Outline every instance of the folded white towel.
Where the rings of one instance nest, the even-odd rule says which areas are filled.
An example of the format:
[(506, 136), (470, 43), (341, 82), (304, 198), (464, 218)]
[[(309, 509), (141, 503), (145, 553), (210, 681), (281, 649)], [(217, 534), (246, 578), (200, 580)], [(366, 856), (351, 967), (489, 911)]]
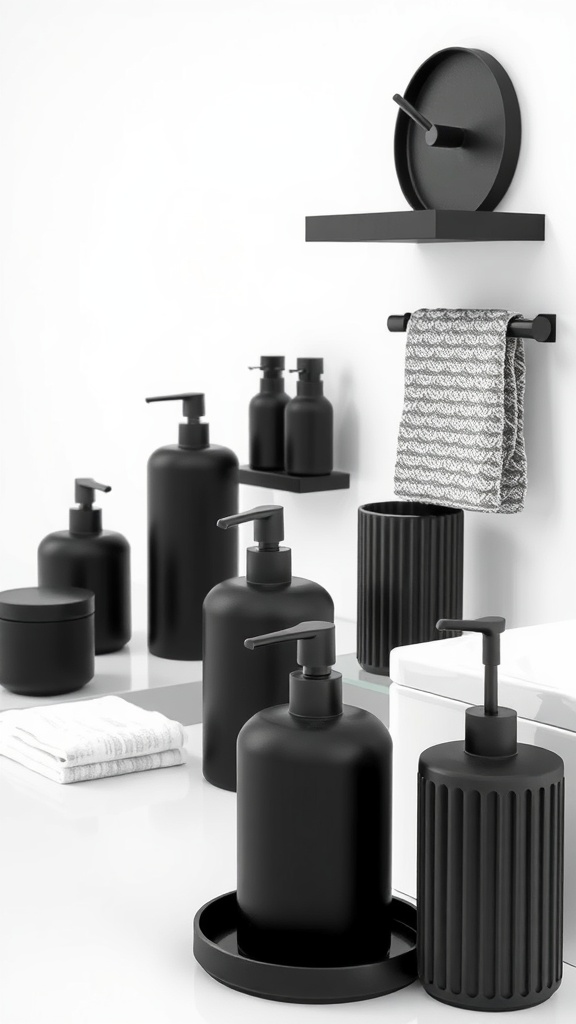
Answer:
[(58, 782), (67, 783), (122, 774), (183, 763), (182, 748), (185, 738), (182, 726), (157, 712), (146, 711), (118, 697), (110, 696), (97, 699), (10, 711), (0, 714), (0, 753)]

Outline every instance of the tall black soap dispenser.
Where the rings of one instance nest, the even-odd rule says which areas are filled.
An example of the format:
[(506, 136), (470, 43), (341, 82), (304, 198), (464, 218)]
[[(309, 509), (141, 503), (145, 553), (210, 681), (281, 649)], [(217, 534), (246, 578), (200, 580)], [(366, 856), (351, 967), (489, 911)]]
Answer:
[(217, 518), (235, 513), (238, 507), (238, 459), (230, 449), (209, 443), (209, 424), (199, 422), (205, 411), (204, 395), (199, 392), (147, 398), (146, 402), (181, 401), (187, 422), (180, 424), (178, 444), (161, 447), (152, 454), (148, 462), (148, 637), (150, 653), (160, 657), (176, 660), (200, 660), (202, 656), (202, 603), (208, 591), (220, 581), (237, 574), (238, 562), (237, 536), (233, 533), (222, 538), (216, 527)]
[(335, 662), (335, 625), (322, 622), (303, 622), (288, 629), (245, 640), (249, 649), (297, 641), (297, 662), (302, 668), (290, 674), (289, 705), (269, 707), (248, 720), (238, 737), (238, 944), (244, 955), (271, 963), (325, 967), (346, 966), (383, 960), (389, 951), (391, 932), (391, 740), (385, 725), (369, 712), (342, 704), (342, 676), (330, 668)]
[(119, 650), (131, 639), (130, 546), (123, 534), (102, 529), (102, 509), (93, 506), (96, 491), (109, 492), (111, 487), (89, 478), (76, 478), (75, 483), (75, 497), (78, 507), (69, 508), (69, 531), (59, 531), (48, 535), (41, 542), (38, 549), (38, 582), (41, 587), (79, 587), (93, 592), (95, 596), (95, 654), (105, 654)]
[(254, 508), (244, 513), (220, 519), (217, 524), (229, 536), (239, 524), (253, 521), (256, 546), (247, 548), (246, 577), (226, 579), (210, 591), (204, 603), (203, 708), (203, 772), (207, 781), (223, 789), (236, 790), (236, 744), (239, 731), (249, 717), (268, 705), (284, 703), (288, 700), (288, 675), (297, 666), (292, 646), (272, 647), (256, 663), (244, 646), (244, 640), (250, 633), (280, 629), (304, 618), (334, 619), (333, 599), (322, 586), (310, 580), (292, 576), (291, 549), (280, 545), (284, 537), (284, 512), (282, 506), (268, 505)]
[(251, 399), (249, 407), (249, 463), (252, 469), (267, 471), (280, 471), (284, 469), (284, 431), (285, 409), (290, 400), (285, 391), (284, 378), (285, 356), (262, 356), (259, 366), (248, 367), (251, 370), (258, 369), (262, 371), (259, 393)]
[(289, 371), (298, 373), (297, 394), (286, 407), (285, 420), (285, 468), (287, 473), (295, 475), (327, 475), (333, 471), (333, 409), (331, 403), (323, 394), (323, 358), (297, 358), (297, 369)]
[(557, 754), (539, 746), (517, 743), (517, 716), (514, 710), (498, 706), (497, 667), (500, 661), (500, 635), (506, 626), (503, 617), (490, 617), (473, 620), (439, 620), (438, 630), (462, 630), (483, 633), (483, 662), (485, 666), (485, 705), (466, 709), (465, 742), (448, 742), (426, 749), (420, 757), (418, 776), (418, 973), (427, 992), (440, 1001), (463, 1008), (488, 1011), (514, 1010), (534, 1006), (549, 998), (558, 987), (562, 976), (562, 931), (564, 764)]

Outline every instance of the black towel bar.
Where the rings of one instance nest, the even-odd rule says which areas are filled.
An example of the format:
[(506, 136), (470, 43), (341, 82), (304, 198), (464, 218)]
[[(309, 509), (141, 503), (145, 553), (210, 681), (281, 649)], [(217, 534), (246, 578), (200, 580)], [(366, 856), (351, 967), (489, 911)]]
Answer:
[[(556, 314), (539, 314), (533, 320), (515, 319), (510, 322), (508, 332), (510, 336), (518, 338), (528, 338), (540, 342), (554, 343), (556, 339)], [(387, 329), (392, 332), (406, 332), (411, 313), (406, 313), (402, 315), (392, 315), (387, 318)]]

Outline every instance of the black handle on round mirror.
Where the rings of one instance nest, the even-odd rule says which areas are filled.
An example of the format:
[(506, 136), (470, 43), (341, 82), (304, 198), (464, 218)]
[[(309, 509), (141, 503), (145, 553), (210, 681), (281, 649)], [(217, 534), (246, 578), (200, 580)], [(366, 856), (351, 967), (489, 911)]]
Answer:
[(399, 94), (394, 94), (393, 99), (404, 113), (414, 121), (425, 133), (425, 141), (428, 146), (440, 148), (458, 148), (463, 146), (465, 138), (465, 130), (459, 127), (435, 124), (419, 111), (407, 100)]

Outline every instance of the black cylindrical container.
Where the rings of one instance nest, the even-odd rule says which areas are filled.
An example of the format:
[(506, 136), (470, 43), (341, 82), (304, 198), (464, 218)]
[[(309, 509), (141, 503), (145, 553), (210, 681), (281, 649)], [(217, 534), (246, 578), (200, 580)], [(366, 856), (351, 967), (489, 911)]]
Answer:
[(497, 706), (496, 678), (499, 650), (493, 658), (490, 646), (505, 626), (503, 619), (443, 620), (438, 626), (485, 632), (484, 657), (492, 699), (487, 688), (486, 705), (467, 709), (465, 742), (448, 742), (427, 749), (420, 757), (418, 776), (418, 972), (427, 993), (443, 1002), (472, 1010), (499, 1011), (527, 1008), (545, 1001), (558, 989), (562, 975), (562, 935), (564, 772), (562, 758), (545, 748), (516, 742), (516, 712)]
[(94, 677), (94, 594), (79, 588), (57, 588), (39, 587), (17, 589), (0, 593), (0, 684), (11, 692), (27, 696), (51, 696), (73, 692), (87, 684)]
[(286, 405), (285, 420), (285, 468), (287, 473), (302, 476), (327, 475), (333, 471), (333, 408), (328, 399), (324, 396), (321, 376), (323, 372), (323, 358), (298, 358), (296, 371), (299, 377), (297, 385), (297, 395)]
[(221, 520), (219, 525), (227, 530), (247, 521), (254, 521), (256, 546), (248, 548), (246, 576), (223, 581), (210, 591), (204, 602), (203, 700), (203, 773), (208, 782), (228, 790), (236, 790), (236, 749), (238, 733), (247, 720), (262, 708), (288, 702), (289, 673), (297, 667), (294, 644), (273, 645), (255, 658), (244, 645), (246, 637), (262, 631), (269, 632), (287, 627), (298, 621), (316, 619), (333, 621), (334, 605), (328, 591), (313, 581), (291, 575), (291, 549), (280, 545), (284, 537), (283, 506), (260, 506), (245, 513)]
[(251, 399), (249, 407), (249, 463), (252, 469), (267, 471), (280, 471), (284, 469), (284, 442), (285, 408), (290, 400), (285, 391), (283, 375), (285, 366), (285, 356), (262, 356), (259, 366), (249, 368), (263, 370), (259, 393)]
[(372, 673), (387, 675), (389, 671), (389, 654), (394, 647), (438, 639), (435, 624), (439, 617), (457, 617), (462, 615), (464, 514), (462, 510), (429, 504), (404, 501), (387, 501), (367, 504), (359, 507), (358, 526), (357, 658), (363, 669)]
[(95, 490), (110, 491), (110, 486), (100, 484), (92, 479), (76, 479), (76, 500), (80, 507), (70, 509), (69, 530), (52, 533), (43, 539), (38, 548), (38, 583), (44, 587), (79, 587), (92, 591), (95, 596), (95, 623), (96, 655), (118, 651), (131, 639), (130, 546), (123, 534), (102, 529), (102, 509), (92, 507)]
[(198, 393), (153, 399), (147, 401), (183, 400), (187, 423), (180, 426), (179, 444), (162, 447), (153, 453), (148, 462), (148, 495), (149, 649), (152, 654), (173, 660), (200, 660), (202, 656), (202, 605), (208, 590), (224, 579), (238, 574), (238, 548), (236, 530), (223, 536), (216, 525), (219, 518), (236, 513), (238, 506), (238, 459), (230, 449), (209, 443), (208, 425), (198, 421), (204, 414), (204, 396)]
[(283, 964), (332, 967), (380, 961), (388, 954), (391, 933), (390, 840), (392, 743), (385, 725), (365, 710), (341, 705), (341, 674), (329, 670), (336, 656), (323, 650), (327, 638), (333, 647), (334, 627), (329, 624), (309, 622), (265, 637), (253, 638), (246, 643), (254, 647), (300, 637), (297, 658), (306, 667), (290, 675), (290, 704), (264, 709), (248, 721), (238, 737), (238, 943), (244, 954), (257, 960)]

